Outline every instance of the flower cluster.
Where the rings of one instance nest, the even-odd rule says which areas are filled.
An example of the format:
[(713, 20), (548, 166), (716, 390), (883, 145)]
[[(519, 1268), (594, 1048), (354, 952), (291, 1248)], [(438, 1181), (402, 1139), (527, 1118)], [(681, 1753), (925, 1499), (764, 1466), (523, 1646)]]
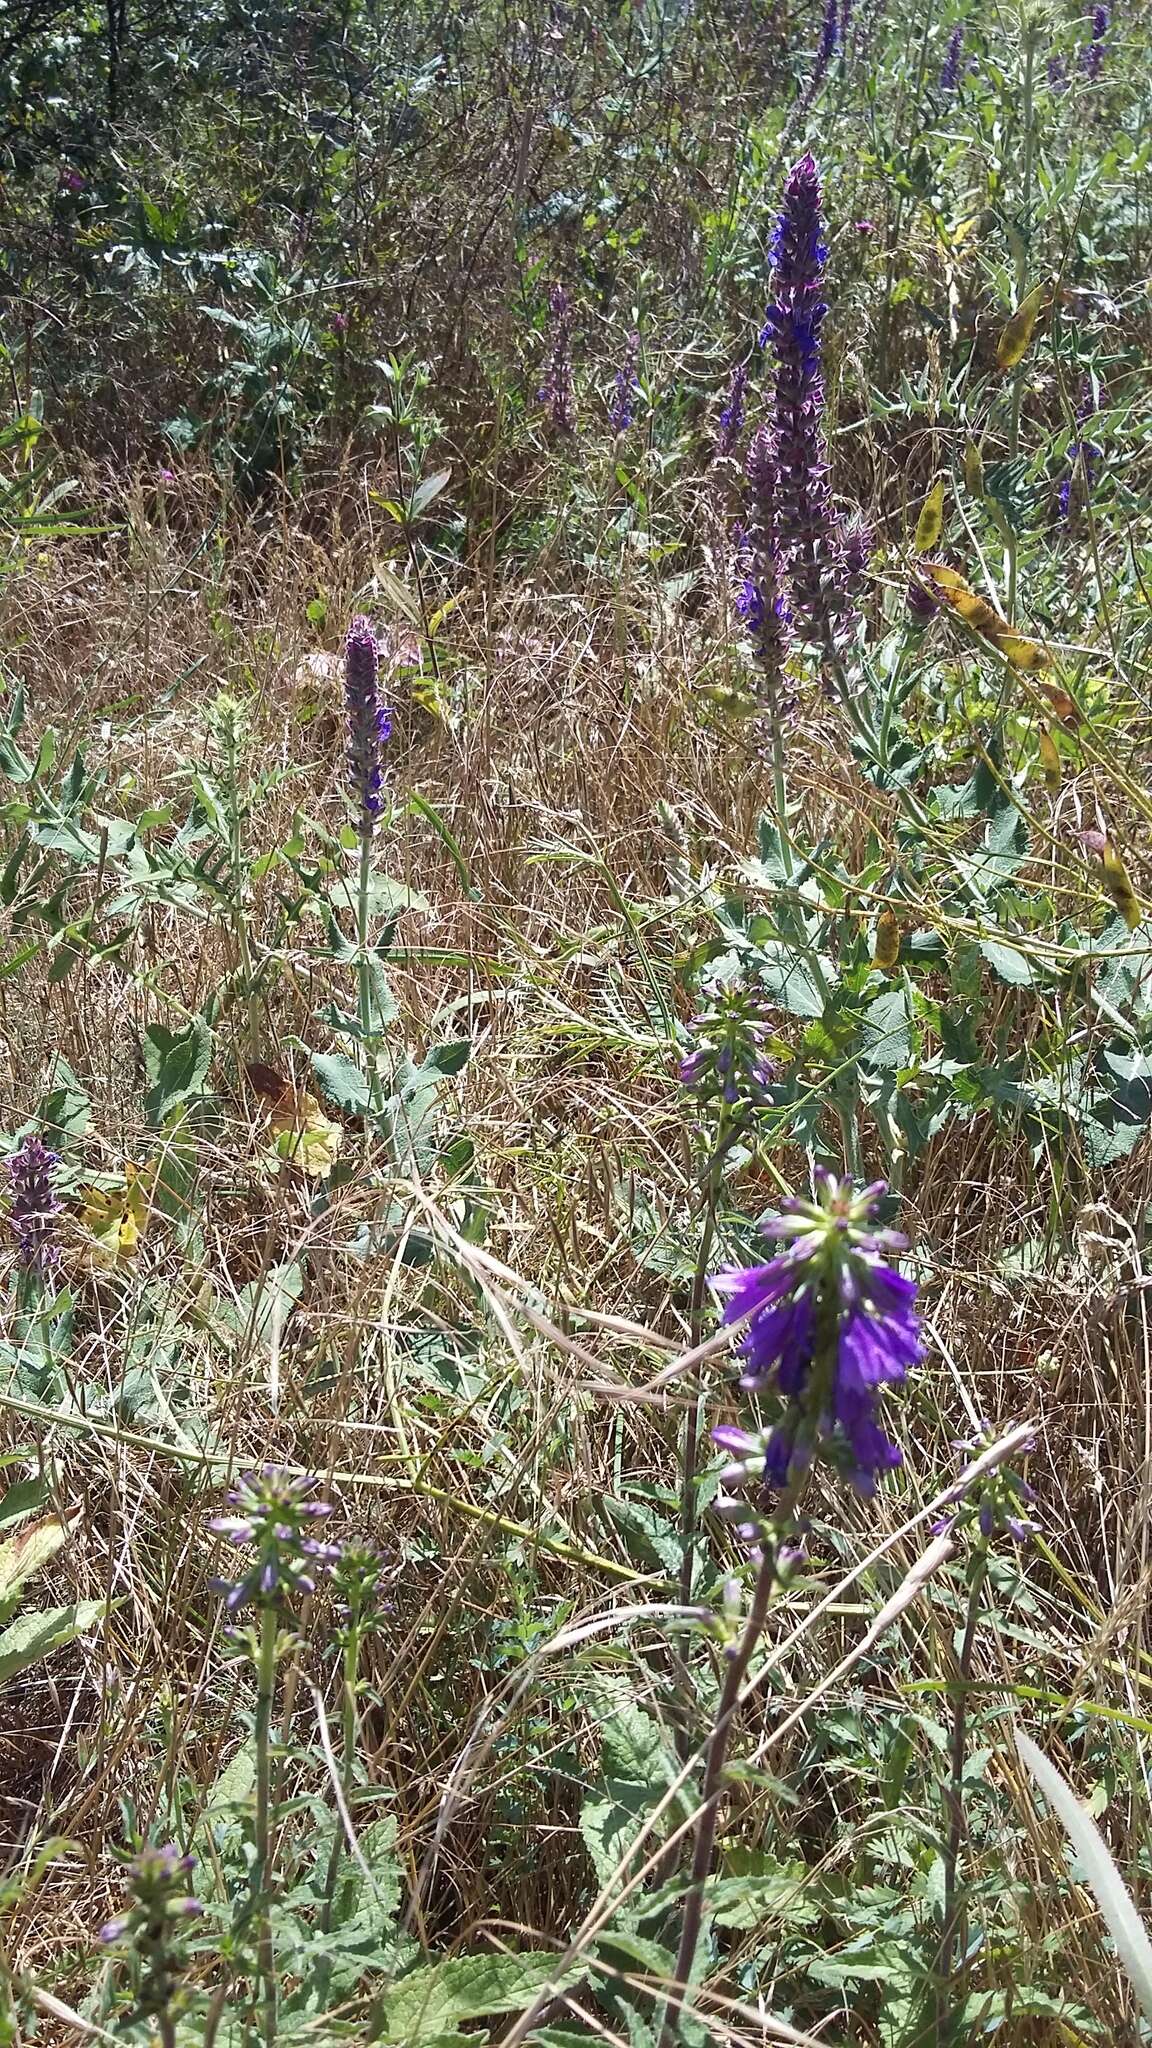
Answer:
[(128, 1864), (126, 1873), (132, 1901), (126, 1911), (101, 1927), (99, 1939), (106, 1948), (129, 1942), (141, 1969), (138, 2011), (148, 2017), (170, 2010), (187, 1961), (182, 1942), (182, 1929), (205, 1910), (187, 1891), (187, 1880), (195, 1865), (195, 1857), (183, 1854), (173, 1845), (146, 1845)]
[(680, 1080), (702, 1103), (721, 1102), (727, 1110), (757, 1108), (766, 1103), (776, 1071), (763, 1049), (770, 1034), (755, 996), (743, 990), (727, 988), (718, 992), (709, 1008), (692, 1020), (693, 1048), (680, 1065)]
[(54, 1183), (55, 1170), (59, 1163), (59, 1156), (47, 1148), (37, 1136), (29, 1133), (6, 1162), (10, 1184), (10, 1221), (17, 1238), (21, 1262), (28, 1269), (43, 1276), (59, 1261), (59, 1251), (53, 1240), (54, 1227), (61, 1205)]
[(552, 324), (549, 359), (544, 379), (537, 396), (546, 409), (551, 427), (555, 433), (566, 436), (575, 433), (571, 353), (571, 343), (573, 318), (570, 295), (562, 285), (555, 283), (550, 288), (548, 301)]
[(764, 1226), (766, 1236), (784, 1246), (768, 1264), (719, 1274), (712, 1283), (725, 1300), (725, 1321), (748, 1321), (740, 1348), (745, 1362), (740, 1387), (754, 1395), (772, 1391), (784, 1404), (772, 1427), (754, 1432), (727, 1426), (712, 1431), (715, 1442), (734, 1456), (721, 1481), (729, 1489), (786, 1489), (820, 1456), (848, 1475), (861, 1492), (870, 1495), (880, 1474), (899, 1464), (901, 1453), (882, 1428), (877, 1412), (884, 1387), (901, 1382), (923, 1353), (914, 1282), (893, 1269), (888, 1256), (907, 1247), (901, 1234), (874, 1226), (872, 1219), (886, 1184), (876, 1183), (857, 1192), (850, 1181), (818, 1171), (815, 1200), (791, 1199), (780, 1217)]
[(748, 372), (746, 364), (738, 364), (732, 371), (725, 404), (720, 413), (714, 451), (717, 458), (728, 459), (734, 455), (744, 429)]
[(336, 1636), (342, 1648), (350, 1641), (379, 1630), (393, 1611), (393, 1604), (384, 1590), (396, 1571), (396, 1561), (367, 1543), (349, 1542), (341, 1546), (332, 1570), (330, 1582), (338, 1621)]
[(234, 1545), (252, 1552), (248, 1567), (237, 1580), (217, 1580), (214, 1589), (224, 1594), (226, 1610), (231, 1614), (250, 1601), (262, 1607), (283, 1605), (294, 1596), (313, 1594), (319, 1575), (332, 1567), (340, 1557), (339, 1547), (321, 1542), (313, 1533), (314, 1525), (334, 1512), (330, 1503), (311, 1499), (320, 1482), (312, 1476), (294, 1475), (271, 1465), (242, 1478), (229, 1496), (229, 1504), (236, 1512), (214, 1518), (208, 1526), (214, 1533), (227, 1536)]
[(639, 333), (633, 330), (627, 338), (623, 360), (615, 375), (612, 399), (609, 408), (609, 421), (615, 435), (625, 433), (633, 425), (636, 398), (640, 388), (637, 371), (640, 343)]
[(379, 648), (371, 623), (364, 615), (353, 619), (345, 642), (345, 689), (349, 736), (347, 757), (350, 786), (359, 811), (361, 832), (369, 836), (383, 808), (383, 748), (391, 734), (393, 713), (381, 700), (379, 682)]
[[(967, 1486), (962, 1477), (956, 1490), (961, 1504), (935, 1524), (934, 1534), (947, 1530), (970, 1531), (987, 1543), (997, 1536), (1007, 1536), (1018, 1545), (1025, 1545), (1039, 1527), (1028, 1515), (1027, 1510), (1036, 1497), (1031, 1486), (1007, 1465), (999, 1465), (981, 1475), (973, 1484)], [(956, 1440), (954, 1447), (976, 1459), (991, 1447), (999, 1433), (983, 1421), (971, 1437)], [(1024, 1445), (1025, 1450), (1033, 1447), (1030, 1438)]]
[(838, 532), (830, 497), (823, 425), (824, 398), (820, 334), (828, 308), (822, 294), (827, 255), (822, 219), (820, 175), (809, 153), (790, 170), (771, 249), (773, 301), (768, 306), (760, 342), (771, 347), (776, 361), (772, 445), (776, 473), (779, 529), (789, 577), (793, 620), (805, 638), (819, 642), (845, 609)]
[(1094, 7), (1090, 37), (1081, 47), (1079, 59), (1080, 68), (1084, 76), (1094, 80), (1099, 76), (1105, 53), (1106, 39), (1110, 25), (1110, 11), (1107, 5), (1101, 4)]
[(958, 22), (951, 32), (939, 79), (939, 88), (942, 94), (951, 96), (956, 91), (959, 85), (964, 44), (964, 25)]

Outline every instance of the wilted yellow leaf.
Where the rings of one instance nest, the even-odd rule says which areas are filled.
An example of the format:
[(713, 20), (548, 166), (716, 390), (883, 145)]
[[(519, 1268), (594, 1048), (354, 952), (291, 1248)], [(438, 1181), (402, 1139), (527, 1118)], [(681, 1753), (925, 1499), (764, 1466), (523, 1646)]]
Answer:
[(109, 1190), (90, 1187), (81, 1191), (83, 1205), (80, 1220), (88, 1241), (83, 1248), (89, 1264), (98, 1270), (110, 1271), (131, 1263), (151, 1215), (149, 1193), (155, 1174), (155, 1162), (142, 1169), (127, 1161), (123, 1186)]
[(916, 553), (927, 553), (937, 546), (943, 531), (944, 481), (941, 477), (932, 487), (925, 499), (920, 513), (915, 534), (914, 546)]
[(50, 1561), (63, 1545), (68, 1533), (66, 1525), (57, 1517), (51, 1516), (31, 1524), (14, 1537), (0, 1545), (0, 1601), (9, 1600), (32, 1575)]
[(1133, 929), (1140, 923), (1141, 913), (1139, 904), (1123, 861), (1110, 840), (1100, 831), (1088, 831), (1081, 834), (1082, 845), (1097, 858), (1099, 876), (1103, 886), (1129, 929)]
[(1042, 284), (1033, 287), (1010, 317), (1002, 330), (997, 347), (996, 358), (998, 367), (1003, 370), (1013, 369), (1019, 365), (1029, 346), (1048, 286)]
[(1051, 667), (1051, 658), (1042, 644), (1018, 634), (986, 600), (979, 596), (958, 572), (942, 564), (923, 562), (919, 572), (928, 580), (943, 599), (971, 630), (992, 643), (1012, 666), (1024, 672), (1033, 672)]

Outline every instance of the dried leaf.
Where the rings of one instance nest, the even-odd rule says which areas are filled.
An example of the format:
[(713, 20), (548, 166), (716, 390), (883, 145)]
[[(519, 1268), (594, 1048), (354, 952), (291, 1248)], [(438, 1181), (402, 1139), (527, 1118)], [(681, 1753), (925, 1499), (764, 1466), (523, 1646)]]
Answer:
[(1043, 284), (1034, 287), (1025, 297), (1004, 326), (997, 347), (996, 362), (1001, 370), (1015, 369), (1022, 360), (1031, 341), (1038, 317), (1044, 302), (1047, 286)]
[(1051, 659), (1046, 649), (1039, 643), (1017, 633), (986, 600), (979, 596), (959, 573), (941, 564), (926, 562), (920, 565), (922, 575), (929, 579), (934, 589), (971, 630), (990, 642), (1012, 666), (1024, 672), (1033, 672), (1050, 667)]
[(131, 1264), (151, 1217), (150, 1195), (155, 1181), (157, 1166), (154, 1161), (142, 1169), (127, 1161), (123, 1187), (108, 1190), (91, 1187), (81, 1190), (82, 1207), (80, 1221), (87, 1238), (84, 1249), (88, 1265), (99, 1271), (112, 1271)]
[(1052, 711), (1061, 724), (1075, 728), (1080, 724), (1081, 714), (1075, 701), (1065, 690), (1040, 679), (1037, 686)]
[(917, 553), (927, 553), (937, 546), (943, 531), (944, 481), (941, 477), (932, 487), (925, 499), (919, 517), (915, 535), (914, 548)]

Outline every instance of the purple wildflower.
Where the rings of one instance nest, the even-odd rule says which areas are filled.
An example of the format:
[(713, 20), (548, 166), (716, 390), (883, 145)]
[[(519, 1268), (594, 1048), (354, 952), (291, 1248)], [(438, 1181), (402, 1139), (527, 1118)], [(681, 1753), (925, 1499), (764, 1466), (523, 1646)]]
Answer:
[[(960, 1501), (958, 1509), (942, 1517), (934, 1527), (934, 1534), (947, 1529), (967, 1530), (986, 1542), (1005, 1535), (1022, 1547), (1039, 1528), (1026, 1512), (1036, 1498), (1031, 1485), (1004, 1463), (984, 1473), (973, 1483), (968, 1483), (962, 1474), (950, 1498)], [(999, 1433), (988, 1422), (981, 1422), (972, 1436), (956, 1440), (955, 1447), (976, 1460), (993, 1445)], [(1034, 1446), (1029, 1438), (1022, 1447), (1025, 1452)]]
[(1067, 89), (1068, 84), (1067, 65), (1065, 57), (1059, 53), (1055, 52), (1048, 57), (1046, 68), (1048, 84), (1053, 92), (1062, 93)]
[(179, 1991), (179, 1980), (189, 1963), (181, 1935), (182, 1925), (204, 1912), (201, 1903), (188, 1893), (187, 1880), (197, 1861), (170, 1844), (162, 1847), (146, 1845), (128, 1863), (126, 1875), (132, 1899), (127, 1910), (100, 1928), (99, 1941), (108, 1948), (129, 1940), (139, 1966), (137, 2012), (145, 2017), (170, 2013)]
[(773, 1427), (759, 1432), (714, 1430), (714, 1440), (736, 1457), (720, 1478), (723, 1486), (785, 1489), (820, 1454), (846, 1472), (861, 1492), (870, 1495), (880, 1474), (899, 1464), (901, 1454), (879, 1423), (878, 1408), (884, 1387), (900, 1383), (923, 1354), (914, 1283), (887, 1263), (888, 1255), (906, 1248), (903, 1236), (870, 1223), (885, 1183), (855, 1191), (851, 1182), (820, 1172), (815, 1201), (792, 1199), (764, 1232), (784, 1246), (767, 1265), (721, 1273), (712, 1284), (726, 1297), (725, 1320), (748, 1322), (741, 1346), (745, 1367), (740, 1385), (756, 1395), (771, 1389), (785, 1405)]
[(311, 1532), (314, 1523), (333, 1513), (331, 1503), (309, 1499), (320, 1483), (315, 1477), (291, 1474), (270, 1465), (242, 1478), (229, 1496), (229, 1505), (238, 1512), (215, 1517), (208, 1525), (213, 1533), (226, 1535), (235, 1546), (248, 1548), (254, 1553), (248, 1568), (237, 1581), (219, 1580), (214, 1588), (224, 1594), (227, 1611), (232, 1613), (251, 1600), (260, 1606), (280, 1605), (292, 1595), (314, 1593), (318, 1575), (337, 1563), (340, 1547), (322, 1543)]
[(862, 517), (858, 517), (843, 531), (842, 558), (844, 571), (850, 587), (857, 591), (863, 587), (867, 574), (869, 561), (873, 551), (873, 535), (867, 522)]
[(347, 760), (351, 789), (359, 810), (361, 833), (369, 836), (383, 808), (383, 779), (382, 748), (391, 736), (393, 712), (381, 702), (379, 690), (379, 650), (371, 622), (360, 614), (353, 618), (345, 643), (345, 687), (349, 732)]
[(957, 23), (951, 33), (939, 79), (939, 89), (942, 94), (949, 95), (955, 93), (959, 84), (964, 43), (964, 28), (962, 23)]
[(749, 516), (745, 543), (739, 558), (743, 574), (736, 602), (760, 667), (763, 692), (770, 710), (779, 710), (779, 687), (787, 648), (790, 613), (783, 593), (784, 570), (780, 540), (779, 513), (780, 486), (772, 437), (767, 427), (761, 426), (754, 435), (749, 451), (746, 468), (749, 491)]
[(693, 1047), (680, 1065), (680, 1080), (703, 1103), (720, 1101), (727, 1111), (755, 1109), (766, 1101), (775, 1075), (775, 1067), (762, 1049), (770, 1034), (757, 997), (740, 988), (721, 989), (708, 1010), (692, 1020)]
[(774, 299), (768, 307), (761, 342), (771, 344), (776, 360), (773, 424), (780, 538), (790, 579), (793, 617), (809, 639), (821, 640), (846, 606), (840, 582), (840, 552), (827, 479), (827, 460), (822, 423), (824, 401), (820, 333), (828, 308), (821, 295), (827, 252), (822, 228), (820, 175), (809, 153), (789, 173), (771, 251)]
[(575, 433), (571, 356), (572, 312), (570, 295), (562, 285), (554, 282), (549, 291), (548, 301), (552, 322), (549, 359), (544, 379), (537, 396), (547, 410), (550, 424), (555, 433), (566, 436)]
[(20, 1261), (28, 1269), (43, 1276), (59, 1262), (59, 1251), (53, 1240), (54, 1224), (62, 1206), (54, 1184), (55, 1169), (59, 1163), (59, 1155), (47, 1148), (37, 1136), (28, 1134), (7, 1161), (11, 1192), (9, 1218), (18, 1241)]
[(1069, 521), (1076, 502), (1083, 503), (1090, 499), (1098, 465), (1104, 452), (1095, 442), (1079, 437), (1081, 430), (1096, 409), (1092, 386), (1087, 378), (1081, 386), (1076, 415), (1077, 437), (1070, 442), (1067, 451), (1068, 469), (1059, 487), (1057, 498), (1059, 516), (1062, 521)]
[(732, 371), (725, 404), (720, 413), (714, 451), (717, 458), (731, 458), (736, 450), (745, 424), (745, 398), (748, 374), (746, 365), (738, 363)]
[(624, 358), (615, 375), (613, 395), (609, 410), (609, 420), (614, 434), (622, 434), (631, 427), (635, 414), (635, 400), (640, 388), (637, 370), (640, 342), (639, 332), (633, 331), (627, 337)]
[(1107, 5), (1099, 4), (1093, 10), (1091, 33), (1088, 41), (1081, 46), (1079, 62), (1083, 75), (1090, 79), (1096, 79), (1099, 74), (1105, 52), (1105, 40), (1110, 24), (1110, 11)]

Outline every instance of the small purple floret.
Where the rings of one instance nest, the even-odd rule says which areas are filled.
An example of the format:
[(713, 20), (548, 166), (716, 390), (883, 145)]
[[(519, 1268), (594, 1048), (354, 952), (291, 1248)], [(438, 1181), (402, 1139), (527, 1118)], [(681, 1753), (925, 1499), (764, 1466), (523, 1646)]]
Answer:
[(28, 1270), (44, 1275), (59, 1262), (59, 1249), (53, 1241), (55, 1222), (62, 1206), (55, 1187), (55, 1170), (59, 1164), (59, 1155), (45, 1147), (36, 1135), (28, 1134), (7, 1161), (11, 1193), (9, 1217), (18, 1241), (20, 1261)]
[(391, 735), (393, 713), (381, 700), (379, 685), (379, 649), (371, 623), (364, 615), (353, 619), (345, 642), (345, 689), (349, 736), (347, 757), (350, 786), (359, 811), (361, 832), (369, 836), (383, 808), (383, 749)]

